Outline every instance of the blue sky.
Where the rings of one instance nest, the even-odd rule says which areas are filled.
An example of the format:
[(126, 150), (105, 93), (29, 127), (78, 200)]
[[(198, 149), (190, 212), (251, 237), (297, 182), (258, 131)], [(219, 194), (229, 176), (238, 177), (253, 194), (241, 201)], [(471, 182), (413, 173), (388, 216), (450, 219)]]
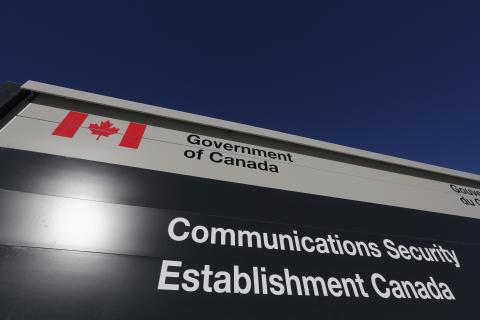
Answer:
[(2, 43), (0, 81), (23, 82), (30, 79), (248, 124), (465, 171), (480, 173), (478, 126), (480, 119), (480, 3), (460, 1), (237, 1), (113, 1), (54, 1), (26, 1), (16, 4), (10, 0), (2, 5), (0, 34)]

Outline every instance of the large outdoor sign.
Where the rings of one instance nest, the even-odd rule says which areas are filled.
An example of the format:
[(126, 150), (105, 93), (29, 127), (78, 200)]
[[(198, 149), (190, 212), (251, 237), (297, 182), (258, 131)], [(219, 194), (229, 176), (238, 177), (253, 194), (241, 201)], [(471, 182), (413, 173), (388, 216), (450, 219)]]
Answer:
[(479, 278), (480, 210), (480, 189), (334, 161), (290, 151), (165, 125), (159, 120), (124, 115), (106, 108), (63, 100), (55, 102), (41, 97), (27, 105), (0, 132), (0, 318), (13, 319), (352, 319), (430, 319), (475, 318)]

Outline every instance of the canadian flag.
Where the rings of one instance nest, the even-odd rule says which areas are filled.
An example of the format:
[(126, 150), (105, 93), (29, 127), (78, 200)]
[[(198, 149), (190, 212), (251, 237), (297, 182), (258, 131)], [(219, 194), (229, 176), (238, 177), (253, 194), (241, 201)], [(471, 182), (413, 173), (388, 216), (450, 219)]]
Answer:
[[(52, 135), (69, 138), (73, 138), (87, 118), (89, 114), (75, 111), (69, 111), (63, 120), (58, 125), (52, 133)], [(130, 122), (118, 146), (136, 149), (138, 148), (145, 132), (147, 125), (138, 123)], [(119, 129), (114, 127), (112, 122), (108, 121), (103, 121), (99, 124), (91, 123), (88, 127), (92, 134), (97, 136), (97, 140), (102, 136), (107, 137), (113, 134), (118, 134)]]

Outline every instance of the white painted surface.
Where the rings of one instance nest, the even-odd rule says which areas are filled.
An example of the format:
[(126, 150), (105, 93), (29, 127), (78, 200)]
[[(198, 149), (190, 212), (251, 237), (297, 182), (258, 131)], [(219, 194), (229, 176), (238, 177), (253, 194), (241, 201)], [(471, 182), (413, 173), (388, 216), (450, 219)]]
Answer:
[(22, 88), (59, 97), (77, 100), (114, 108), (133, 111), (150, 115), (210, 126), (212, 127), (230, 130), (279, 141), (282, 141), (339, 153), (411, 168), (423, 170), (450, 176), (473, 180), (480, 181), (480, 175), (463, 172), (399, 158), (325, 142), (270, 130), (255, 127), (193, 114), (155, 106), (100, 95), (62, 87), (47, 84), (34, 81), (27, 81)]
[[(209, 148), (196, 146), (188, 143), (187, 138), (190, 133), (149, 125), (138, 150), (118, 146), (129, 122), (108, 117), (104, 117), (91, 114), (73, 138), (58, 137), (51, 134), (69, 111), (32, 102), (0, 132), (0, 146), (5, 147), (135, 167), (259, 186), (326, 196), (463, 216), (476, 218), (480, 217), (480, 206), (470, 207), (463, 205), (459, 199), (461, 195), (453, 191), (449, 184), (431, 180), (298, 154), (292, 154), (293, 163), (288, 161), (266, 160), (278, 166), (279, 173), (274, 173), (211, 162), (208, 158), (209, 152), (216, 151), (214, 147)], [(98, 123), (109, 119), (120, 132), (97, 140), (87, 127), (91, 123)], [(243, 155), (238, 152), (221, 150), (222, 155), (263, 162), (263, 157)], [(202, 160), (189, 159), (184, 156), (185, 150), (197, 150), (204, 149)], [(222, 142), (260, 148), (281, 153), (287, 153), (282, 150), (275, 150), (201, 135), (201, 137)]]

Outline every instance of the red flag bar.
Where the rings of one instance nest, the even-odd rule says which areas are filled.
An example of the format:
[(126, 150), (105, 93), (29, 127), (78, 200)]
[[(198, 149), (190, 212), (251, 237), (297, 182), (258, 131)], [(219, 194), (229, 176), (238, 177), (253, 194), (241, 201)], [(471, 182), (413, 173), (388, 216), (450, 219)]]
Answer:
[(134, 123), (130, 122), (128, 126), (126, 131), (119, 145), (123, 147), (133, 148), (134, 149), (138, 149), (139, 146), (142, 138), (146, 129), (146, 125), (144, 124)]
[(88, 116), (88, 114), (74, 111), (70, 111), (60, 123), (52, 133), (52, 135), (60, 136), (70, 138), (72, 138), (81, 126), (85, 120)]

